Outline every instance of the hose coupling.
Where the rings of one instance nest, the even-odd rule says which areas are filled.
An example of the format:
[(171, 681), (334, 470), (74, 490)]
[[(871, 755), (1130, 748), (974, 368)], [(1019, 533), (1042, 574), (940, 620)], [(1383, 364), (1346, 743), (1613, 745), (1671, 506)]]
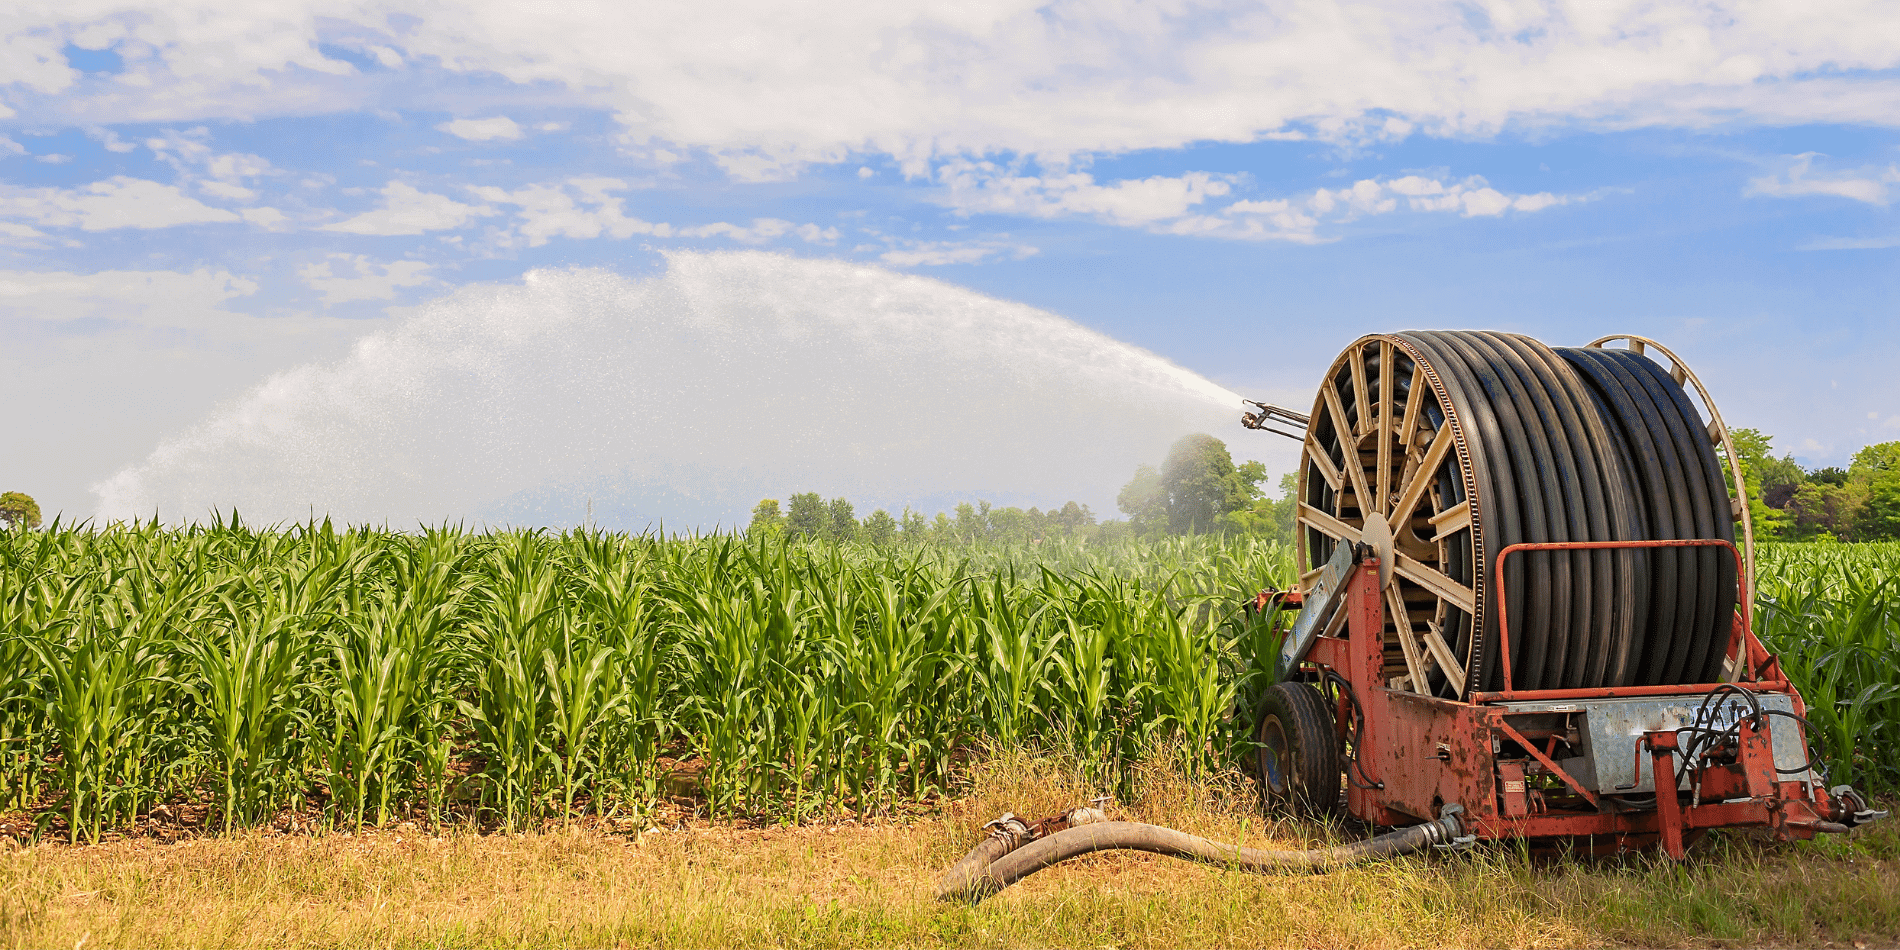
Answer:
[(1835, 819), (1850, 828), (1886, 818), (1890, 815), (1887, 810), (1874, 809), (1864, 796), (1849, 785), (1843, 784), (1830, 789), (1829, 795), (1837, 802), (1840, 813)]
[(1431, 823), (1435, 836), (1443, 836), (1443, 842), (1435, 841), (1432, 845), (1434, 849), (1445, 851), (1465, 850), (1474, 846), (1477, 839), (1475, 834), (1463, 834), (1464, 828), (1463, 823), (1459, 816), (1465, 812), (1461, 804), (1449, 803), (1442, 806), (1440, 818)]

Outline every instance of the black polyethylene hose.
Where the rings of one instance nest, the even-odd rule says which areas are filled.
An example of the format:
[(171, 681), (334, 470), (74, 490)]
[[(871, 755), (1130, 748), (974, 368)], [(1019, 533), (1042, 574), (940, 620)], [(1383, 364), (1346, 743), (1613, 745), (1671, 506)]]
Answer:
[(1071, 828), (1022, 846), (993, 861), (984, 874), (968, 879), (964, 886), (954, 889), (948, 875), (939, 883), (939, 900), (978, 902), (1033, 873), (1073, 857), (1105, 850), (1134, 850), (1207, 863), (1255, 873), (1318, 872), (1412, 852), (1456, 838), (1462, 827), (1456, 817), (1448, 817), (1346, 845), (1302, 851), (1265, 851), (1220, 843), (1160, 826), (1130, 822), (1106, 822)]

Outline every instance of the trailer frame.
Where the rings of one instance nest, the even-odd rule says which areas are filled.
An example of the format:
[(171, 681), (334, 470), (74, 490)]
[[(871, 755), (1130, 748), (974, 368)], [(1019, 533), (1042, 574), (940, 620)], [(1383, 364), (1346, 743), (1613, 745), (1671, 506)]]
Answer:
[[(1504, 548), (1495, 559), (1503, 689), (1448, 699), (1391, 687), (1384, 679), (1386, 608), (1379, 552), (1356, 544), (1337, 608), (1346, 616), (1302, 617), (1303, 626), (1319, 628), (1290, 659), (1291, 678), (1330, 687), (1335, 734), (1345, 762), (1345, 807), (1351, 815), (1377, 826), (1410, 825), (1439, 818), (1448, 806), (1461, 806), (1465, 833), (1484, 839), (1529, 839), (1536, 845), (1600, 851), (1631, 851), (1655, 845), (1675, 860), (1709, 828), (1761, 828), (1781, 840), (1807, 839), (1883, 816), (1845, 785), (1830, 791), (1808, 754), (1809, 740), (1799, 728), (1772, 729), (1761, 697), (1805, 726), (1801, 695), (1751, 629), (1746, 572), (1738, 573), (1743, 590), (1728, 646), (1728, 683), (1537, 690), (1513, 689), (1502, 565), (1517, 552), (1684, 546), (1724, 546), (1742, 563), (1741, 553), (1731, 541), (1707, 540), (1521, 543)], [(1601, 787), (1604, 780), (1573, 774), (1556, 748), (1577, 749), (1580, 725), (1594, 712), (1601, 722), (1634, 723), (1624, 734), (1598, 736), (1598, 745), (1627, 741), (1626, 748), (1598, 749), (1596, 755), (1621, 754), (1641, 772), (1647, 763), (1651, 789), (1677, 791), (1646, 796), (1634, 787)], [(1302, 606), (1301, 592), (1266, 591), (1252, 606)], [(1695, 722), (1685, 725), (1662, 712), (1696, 707)], [(1782, 732), (1783, 760), (1809, 764), (1803, 769), (1777, 765), (1775, 734)], [(1715, 716), (1740, 704), (1741, 710), (1717, 735)], [(1711, 734), (1687, 757), (1682, 735)], [(1643, 715), (1657, 728), (1641, 728)]]

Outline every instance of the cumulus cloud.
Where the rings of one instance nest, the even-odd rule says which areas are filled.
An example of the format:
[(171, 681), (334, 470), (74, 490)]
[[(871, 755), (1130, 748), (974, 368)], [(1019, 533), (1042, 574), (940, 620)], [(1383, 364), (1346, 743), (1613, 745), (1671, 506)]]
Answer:
[(77, 228), (84, 231), (101, 231), (125, 228), (150, 229), (192, 224), (235, 222), (241, 220), (239, 214), (204, 204), (182, 192), (177, 186), (123, 176), (117, 176), (72, 189), (0, 187), (0, 218), (22, 219), (42, 226)]
[(321, 230), (364, 235), (388, 236), (421, 234), (432, 231), (457, 229), (476, 217), (495, 214), (492, 208), (464, 204), (442, 195), (424, 192), (401, 181), (391, 181), (382, 189), (383, 207), (325, 226)]
[(521, 138), (523, 133), (519, 125), (505, 115), (482, 119), (459, 119), (437, 125), (437, 129), (466, 140), (475, 141), (504, 140), (509, 141)]
[(1772, 174), (1752, 179), (1744, 191), (1744, 195), (1788, 198), (1792, 197), (1827, 196), (1846, 198), (1884, 207), (1890, 202), (1895, 187), (1900, 185), (1900, 165), (1890, 165), (1884, 168), (1863, 168), (1849, 171), (1816, 173), (1813, 166), (1820, 153), (1810, 152), (1784, 158), (1780, 169)]
[(430, 264), (409, 260), (378, 264), (361, 255), (331, 254), (325, 260), (300, 267), (297, 274), (306, 284), (319, 292), (326, 306), (362, 300), (392, 300), (402, 288), (421, 286), (434, 282), (429, 275)]
[[(701, 148), (739, 177), (779, 177), (803, 163), (843, 161), (858, 153), (888, 153), (919, 175), (934, 158), (993, 154), (1074, 155), (1305, 135), (1337, 141), (1383, 140), (1414, 133), (1483, 137), (1513, 123), (1621, 126), (1829, 121), (1900, 125), (1900, 6), (1874, 0), (1689, 5), (1669, 2), (1423, 4), (1401, 0), (1289, 0), (1283, 3), (1105, 4), (1009, 0), (973, 5), (911, 0), (827, 7), (762, 0), (733, 4), (527, 5), (490, 0), (292, 0), (271, 4), (104, 0), (84, 7), (35, 1), (9, 9), (0, 75), (10, 103), (40, 122), (186, 121), (336, 111), (439, 101), (445, 83), (510, 81), (552, 100), (616, 114), (631, 146)], [(59, 52), (82, 35), (89, 48), (114, 48), (126, 66), (118, 76), (80, 74)], [(382, 68), (365, 71), (321, 51), (349, 46)]]

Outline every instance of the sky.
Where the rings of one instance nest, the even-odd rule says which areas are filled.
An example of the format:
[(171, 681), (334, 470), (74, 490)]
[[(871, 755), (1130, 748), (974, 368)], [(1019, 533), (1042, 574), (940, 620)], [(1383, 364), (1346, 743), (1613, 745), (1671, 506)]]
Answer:
[[(1844, 465), (1861, 445), (1900, 438), (1900, 5), (1883, 2), (1317, 2), (598, 3), (15, 0), (0, 16), (0, 491), (23, 490), (69, 518), (117, 514), (115, 487), (226, 431), (193, 465), (232, 468), (263, 439), (303, 440), (280, 408), (306, 385), (362, 377), (372, 355), (482, 306), (538, 312), (542, 294), (610, 293), (625, 301), (533, 358), (560, 362), (605, 352), (686, 353), (647, 345), (665, 301), (742, 280), (798, 284), (804, 301), (852, 301), (847, 318), (889, 327), (892, 311), (988, 314), (962, 329), (973, 340), (1009, 320), (1054, 321), (1145, 352), (1237, 394), (1305, 407), (1326, 365), (1358, 335), (1415, 328), (1502, 328), (1564, 346), (1631, 332), (1668, 343), (1705, 381), (1730, 425), (1760, 428), (1806, 466)], [(415, 510), (369, 506), (367, 517), (493, 517), (504, 494), (516, 520), (564, 519), (602, 487), (569, 479), (572, 497), (548, 509), (517, 503), (550, 485), (547, 465)], [(667, 506), (711, 468), (669, 478), (620, 458), (587, 462), (595, 484), (619, 471), (624, 518), (731, 519), (732, 498)], [(1076, 489), (1105, 515), (1129, 462), (1157, 451), (1148, 429)], [(1133, 404), (1125, 392), (1055, 428), (1113, 440)], [(360, 431), (329, 420), (330, 457), (297, 456), (309, 472), (374, 449)], [(1216, 432), (1242, 456), (1289, 469), (1292, 450), (1236, 428)], [(461, 411), (415, 389), (387, 388), (359, 396), (396, 415), (412, 404)], [(476, 455), (417, 456), (416, 484), (482, 464)], [(1022, 500), (1060, 503), (1059, 478), (1039, 470), (1022, 478)], [(353, 512), (344, 487), (298, 495), (299, 510)], [(717, 385), (722, 364), (665, 358), (643, 373), (693, 372)], [(511, 355), (518, 323), (456, 345)], [(182, 517), (231, 500), (202, 493), (164, 497)], [(1007, 467), (961, 488), (1011, 494)], [(1053, 373), (1028, 352), (998, 379)], [(862, 489), (885, 505), (907, 501), (896, 481)], [(915, 490), (918, 505), (961, 490), (942, 480)]]

